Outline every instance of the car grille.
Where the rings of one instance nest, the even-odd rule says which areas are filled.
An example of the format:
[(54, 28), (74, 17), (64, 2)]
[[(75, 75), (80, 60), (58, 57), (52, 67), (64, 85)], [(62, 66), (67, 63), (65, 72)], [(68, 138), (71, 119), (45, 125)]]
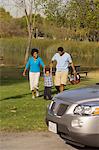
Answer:
[(66, 111), (69, 105), (61, 103), (60, 105), (60, 103), (58, 104), (57, 102), (53, 102), (52, 106), (51, 107), (51, 113), (54, 115), (60, 116), (64, 115), (64, 114)]
[(66, 111), (68, 107), (68, 105), (64, 104), (60, 104), (57, 112), (57, 115), (60, 116), (64, 115), (64, 114)]

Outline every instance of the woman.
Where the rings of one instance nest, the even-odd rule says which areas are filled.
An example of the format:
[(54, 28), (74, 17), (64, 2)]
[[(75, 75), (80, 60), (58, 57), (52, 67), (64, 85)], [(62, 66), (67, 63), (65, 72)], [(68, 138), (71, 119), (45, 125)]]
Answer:
[(27, 62), (26, 66), (23, 72), (23, 76), (26, 76), (26, 72), (29, 67), (29, 77), (30, 85), (30, 89), (32, 92), (32, 99), (34, 99), (36, 95), (37, 98), (39, 95), (39, 90), (38, 92), (39, 87), (38, 86), (40, 74), (40, 67), (41, 65), (44, 69), (44, 64), (42, 60), (38, 55), (38, 49), (34, 48), (33, 48), (31, 52), (32, 57), (29, 57), (28, 61)]

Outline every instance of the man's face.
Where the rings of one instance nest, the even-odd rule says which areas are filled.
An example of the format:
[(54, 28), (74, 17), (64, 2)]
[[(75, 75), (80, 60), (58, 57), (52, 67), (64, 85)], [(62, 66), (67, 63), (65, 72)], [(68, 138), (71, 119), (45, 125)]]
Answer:
[(59, 51), (57, 52), (61, 55), (60, 56), (64, 53), (60, 51)]

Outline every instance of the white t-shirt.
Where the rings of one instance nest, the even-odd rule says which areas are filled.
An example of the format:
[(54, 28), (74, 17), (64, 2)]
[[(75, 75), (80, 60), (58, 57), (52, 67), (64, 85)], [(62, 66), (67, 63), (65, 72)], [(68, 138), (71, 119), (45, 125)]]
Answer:
[(68, 69), (69, 63), (72, 63), (72, 60), (70, 54), (69, 54), (65, 52), (61, 57), (59, 53), (57, 53), (52, 57), (52, 61), (56, 60), (57, 61), (56, 70), (57, 71), (67, 71), (68, 73)]

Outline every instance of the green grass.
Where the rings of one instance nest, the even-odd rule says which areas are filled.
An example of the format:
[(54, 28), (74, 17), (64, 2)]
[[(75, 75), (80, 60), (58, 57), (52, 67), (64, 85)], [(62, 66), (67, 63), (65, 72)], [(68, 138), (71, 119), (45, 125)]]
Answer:
[[(2, 68), (1, 71), (1, 85), (0, 89), (1, 93), (0, 100), (0, 125), (1, 131), (8, 131), (12, 132), (19, 131), (28, 131), (32, 130), (37, 131), (43, 131), (47, 130), (47, 127), (45, 123), (46, 109), (47, 105), (51, 102), (43, 99), (43, 89), (44, 91), (43, 83), (43, 79), (41, 76), (40, 81), (40, 97), (34, 100), (32, 100), (31, 95), (31, 93), (29, 89), (29, 84), (27, 79), (21, 76), (22, 74), (21, 75), (22, 70), (18, 70), (15, 68)], [(81, 80), (80, 84), (76, 85), (68, 85), (64, 88), (68, 90), (74, 89), (80, 87), (82, 87), (93, 84), (97, 82), (99, 82), (98, 79), (99, 78), (91, 78), (87, 77), (89, 78), (83, 79)], [(53, 95), (55, 95), (56, 91), (54, 87), (53, 86), (52, 93), (53, 91)], [(6, 79), (5, 77), (6, 74)]]
[[(14, 83), (10, 85), (6, 85), (2, 86), (0, 92), (1, 90), (1, 111), (0, 116), (1, 120), (0, 127), (1, 125), (1, 130), (13, 131), (17, 130), (21, 131), (25, 130), (45, 130), (46, 128), (45, 122), (44, 121), (45, 117), (45, 113), (46, 107), (48, 103), (48, 102), (45, 101), (42, 96), (35, 100), (32, 100), (30, 91), (29, 90), (29, 86), (27, 81), (22, 83), (19, 80), (19, 83), (15, 84)], [(40, 92), (41, 96), (43, 93), (43, 87), (44, 86), (40, 85), (41, 87)], [(42, 82), (39, 83), (42, 84)]]

